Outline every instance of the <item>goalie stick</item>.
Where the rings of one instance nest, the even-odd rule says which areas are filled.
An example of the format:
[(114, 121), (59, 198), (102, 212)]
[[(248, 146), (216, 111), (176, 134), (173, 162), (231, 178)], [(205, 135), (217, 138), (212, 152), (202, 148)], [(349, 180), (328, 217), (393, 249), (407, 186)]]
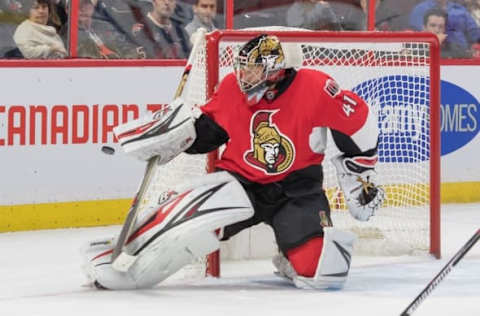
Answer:
[(466, 243), (450, 260), (442, 269), (429, 283), (411, 303), (401, 314), (400, 316), (410, 316), (437, 286), (452, 270), (465, 255), (475, 244), (480, 238), (480, 228), (476, 232)]
[[(113, 250), (112, 257), (112, 265), (115, 270), (126, 272), (135, 261), (137, 257), (127, 253), (124, 248), (132, 231), (139, 209), (139, 204), (144, 198), (153, 177), (157, 169), (159, 157), (156, 156), (149, 159), (147, 164), (145, 173), (141, 183), (140, 187), (133, 200), (122, 228), (116, 245)], [(205, 29), (200, 29), (201, 33), (196, 36), (193, 46), (176, 92), (174, 98), (180, 97), (183, 92), (184, 88), (189, 76), (195, 56), (201, 45), (200, 44), (205, 36)]]

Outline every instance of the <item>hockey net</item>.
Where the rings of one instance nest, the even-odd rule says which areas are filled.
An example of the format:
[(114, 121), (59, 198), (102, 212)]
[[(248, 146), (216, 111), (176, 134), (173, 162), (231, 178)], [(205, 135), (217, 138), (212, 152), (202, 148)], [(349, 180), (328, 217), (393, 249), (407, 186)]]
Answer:
[[(301, 59), (296, 66), (321, 70), (331, 75), (343, 89), (350, 89), (365, 99), (377, 115), (380, 132), (379, 145), (379, 159), (376, 182), (386, 190), (387, 199), (382, 208), (367, 223), (353, 220), (344, 204), (343, 195), (337, 183), (335, 170), (329, 159), (339, 153), (328, 132), (328, 142), (324, 162), (324, 188), (329, 198), (334, 226), (341, 229), (352, 231), (358, 235), (359, 241), (356, 246), (356, 253), (371, 255), (383, 255), (424, 254), (430, 252), (439, 258), (440, 252), (439, 227), (439, 90), (439, 73), (437, 43), (432, 35), (418, 34), (368, 32), (354, 33), (331, 33), (284, 30), (267, 32), (277, 35), (283, 44), (300, 53)], [(265, 31), (218, 31), (208, 35), (196, 55), (190, 76), (183, 95), (185, 99), (200, 106), (205, 103), (215, 86), (224, 76), (233, 71), (233, 59), (239, 47), (249, 39)], [(159, 170), (146, 203), (151, 203), (156, 195), (175, 182), (184, 181), (207, 172), (207, 156), (191, 156), (183, 154)], [(266, 230), (261, 227), (245, 232), (240, 242), (234, 240), (222, 247), (222, 257), (239, 258), (267, 255), (276, 251), (272, 233), (266, 238), (254, 230)], [(214, 259), (213, 275), (217, 274), (218, 264)], [(252, 249), (264, 247), (263, 251)]]

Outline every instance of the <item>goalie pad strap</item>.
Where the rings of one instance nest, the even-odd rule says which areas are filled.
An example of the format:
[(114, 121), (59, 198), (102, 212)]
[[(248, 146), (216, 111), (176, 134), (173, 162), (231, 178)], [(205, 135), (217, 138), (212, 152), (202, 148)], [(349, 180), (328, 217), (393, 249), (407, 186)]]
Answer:
[(194, 124), (194, 120), (190, 106), (184, 103), (181, 98), (178, 98), (164, 108), (154, 113), (148, 114), (140, 118), (118, 126), (113, 129), (115, 135), (123, 148), (124, 152), (141, 160), (148, 160), (152, 157), (159, 156), (159, 164), (164, 164), (166, 163), (191, 146), (196, 138), (196, 134)]

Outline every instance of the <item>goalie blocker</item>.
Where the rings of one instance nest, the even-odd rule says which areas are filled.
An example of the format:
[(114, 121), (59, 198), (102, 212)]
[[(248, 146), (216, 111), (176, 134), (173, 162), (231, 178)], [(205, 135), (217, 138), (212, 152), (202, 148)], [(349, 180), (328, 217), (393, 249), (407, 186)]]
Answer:
[(141, 211), (135, 222), (133, 232), (129, 237), (126, 245), (127, 251), (135, 256), (128, 269), (124, 272), (113, 269), (111, 260), (112, 250), (116, 243), (115, 238), (107, 238), (90, 242), (84, 249), (85, 262), (83, 267), (88, 279), (99, 287), (118, 290), (152, 287), (170, 276), (186, 265), (218, 249), (220, 243), (214, 231), (221, 227), (250, 218), (253, 214), (253, 209), (245, 192), (239, 183), (232, 176), (225, 172), (218, 172), (192, 181), (187, 185), (177, 187), (170, 191), (161, 194), (158, 205)]

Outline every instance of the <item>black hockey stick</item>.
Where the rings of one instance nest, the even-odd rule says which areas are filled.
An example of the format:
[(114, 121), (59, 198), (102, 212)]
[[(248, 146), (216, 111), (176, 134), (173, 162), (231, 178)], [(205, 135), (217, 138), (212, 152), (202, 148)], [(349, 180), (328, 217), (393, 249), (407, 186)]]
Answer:
[[(132, 230), (139, 211), (139, 205), (144, 199), (153, 177), (157, 169), (159, 158), (157, 155), (148, 160), (146, 170), (139, 189), (135, 197), (129, 210), (116, 244), (113, 250), (112, 257), (112, 265), (115, 270), (124, 272), (128, 270), (135, 261), (137, 257), (127, 253), (124, 248), (127, 242)], [(180, 97), (182, 94), (191, 70), (194, 59), (201, 46), (202, 41), (205, 36), (205, 32), (201, 32), (197, 36), (179, 84), (175, 94), (175, 98)]]
[(437, 286), (452, 270), (465, 255), (475, 244), (480, 238), (480, 228), (450, 260), (442, 269), (429, 283), (411, 303), (401, 314), (400, 316), (410, 316)]

